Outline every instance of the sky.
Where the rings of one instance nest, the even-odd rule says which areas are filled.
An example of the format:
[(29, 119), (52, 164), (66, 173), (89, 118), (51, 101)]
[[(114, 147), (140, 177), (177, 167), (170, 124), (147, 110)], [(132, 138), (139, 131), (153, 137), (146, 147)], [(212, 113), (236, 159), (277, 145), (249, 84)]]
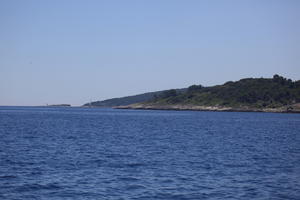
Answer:
[(220, 84), (230, 80), (237, 80), (248, 77), (264, 77), (269, 78), (276, 74), (295, 80), (300, 80), (300, 1), (296, 0), (180, 0), (118, 0), (50, 0), (0, 0), (0, 105), (24, 105), (28, 106), (66, 103), (79, 106), (87, 102), (173, 88), (183, 88), (195, 84), (210, 86)]

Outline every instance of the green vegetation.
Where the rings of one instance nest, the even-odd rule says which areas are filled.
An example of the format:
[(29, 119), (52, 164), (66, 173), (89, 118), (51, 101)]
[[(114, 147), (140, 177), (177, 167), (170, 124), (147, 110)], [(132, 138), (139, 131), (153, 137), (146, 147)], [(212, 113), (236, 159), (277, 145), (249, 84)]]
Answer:
[[(136, 95), (118, 98), (114, 98), (101, 101), (97, 101), (89, 103), (84, 104), (83, 106), (102, 107), (108, 107), (121, 106), (128, 105), (141, 102), (149, 101), (155, 99), (157, 99), (161, 94), (165, 92), (166, 91), (158, 91), (156, 92), (152, 92)], [(176, 92), (180, 92), (186, 90), (184, 89), (178, 89), (174, 91)]]
[(193, 85), (183, 92), (178, 92), (175, 90), (170, 90), (162, 92), (159, 96), (152, 100), (145, 102), (148, 103), (162, 105), (174, 105), (178, 104), (185, 105), (213, 106), (236, 107), (241, 107), (245, 106), (253, 108), (275, 108), (300, 102), (300, 81), (294, 81), (275, 74), (272, 79), (260, 78), (246, 78), (235, 82), (229, 81), (224, 84), (211, 87), (204, 87), (200, 85)]
[(153, 92), (119, 98), (115, 98), (102, 101), (98, 101), (85, 104), (84, 106), (103, 107), (111, 107), (124, 106), (139, 103), (145, 106), (150, 105), (160, 107), (166, 105), (168, 106), (173, 105), (184, 105), (207, 106), (213, 106), (237, 108), (242, 108), (242, 107), (263, 109), (267, 108), (278, 108), (284, 106), (300, 103), (300, 81), (293, 81), (278, 75), (274, 75), (273, 78), (246, 78), (235, 82), (231, 81), (224, 83), (226, 84), (209, 87), (205, 87), (201, 85), (193, 85), (187, 88), (181, 89), (175, 89)]

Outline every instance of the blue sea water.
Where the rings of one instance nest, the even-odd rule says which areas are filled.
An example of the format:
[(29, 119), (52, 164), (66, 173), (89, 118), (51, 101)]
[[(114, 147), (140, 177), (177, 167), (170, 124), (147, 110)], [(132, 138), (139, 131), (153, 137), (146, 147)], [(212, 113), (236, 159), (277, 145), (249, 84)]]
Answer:
[(160, 111), (124, 110), (76, 108), (28, 107), (0, 107), (0, 199), (18, 199), (22, 200), (41, 199), (50, 200), (69, 199), (81, 200), (88, 199), (222, 199), (300, 199), (300, 114), (249, 113), (227, 112)]

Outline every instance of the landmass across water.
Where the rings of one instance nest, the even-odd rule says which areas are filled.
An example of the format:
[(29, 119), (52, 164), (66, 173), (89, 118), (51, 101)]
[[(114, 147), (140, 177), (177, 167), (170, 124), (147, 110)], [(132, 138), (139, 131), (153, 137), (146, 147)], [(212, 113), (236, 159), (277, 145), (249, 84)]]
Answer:
[(245, 78), (235, 82), (229, 81), (221, 85), (206, 87), (199, 85), (193, 85), (187, 88), (166, 90), (119, 98), (110, 99), (103, 101), (92, 102), (83, 106), (100, 107), (111, 107), (119, 109), (143, 109), (166, 110), (187, 110), (210, 111), (229, 111), (252, 112), (279, 112), (300, 113), (300, 80), (294, 81), (275, 74), (272, 78)]
[(71, 104), (52, 104), (50, 105), (46, 105), (49, 107), (71, 107)]

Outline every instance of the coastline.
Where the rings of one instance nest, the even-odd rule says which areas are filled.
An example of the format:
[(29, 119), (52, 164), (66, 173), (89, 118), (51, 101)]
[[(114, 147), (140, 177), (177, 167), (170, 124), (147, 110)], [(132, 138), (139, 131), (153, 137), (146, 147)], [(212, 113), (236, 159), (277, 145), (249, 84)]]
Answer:
[(178, 104), (170, 105), (148, 104), (136, 103), (138, 104), (133, 104), (125, 106), (117, 106), (112, 108), (119, 109), (126, 109), (147, 110), (167, 110), (188, 111), (203, 111), (224, 112), (261, 112), (280, 113), (300, 113), (300, 103), (281, 107), (275, 108), (261, 108), (239, 107), (235, 107), (213, 106), (209, 106), (187, 105), (182, 105)]

